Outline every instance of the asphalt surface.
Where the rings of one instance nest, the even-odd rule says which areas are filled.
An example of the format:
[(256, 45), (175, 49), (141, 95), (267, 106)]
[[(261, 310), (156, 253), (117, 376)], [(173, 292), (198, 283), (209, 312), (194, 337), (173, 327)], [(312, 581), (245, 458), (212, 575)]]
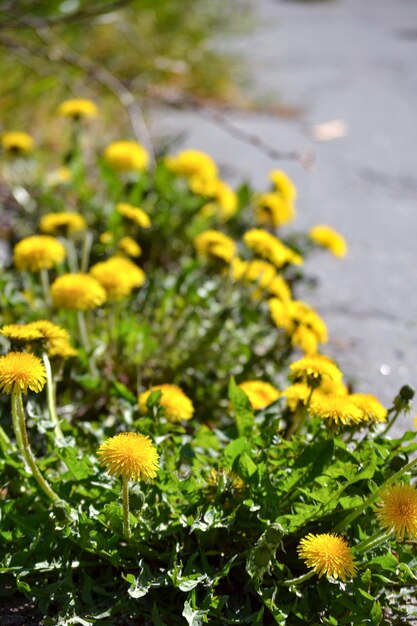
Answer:
[[(356, 391), (374, 393), (388, 406), (402, 384), (417, 386), (417, 274), (416, 270), (417, 206), (417, 69), (417, 2), (413, 0), (330, 0), (326, 2), (278, 0), (256, 0), (257, 25), (252, 33), (232, 42), (232, 49), (245, 57), (254, 75), (254, 95), (299, 114), (278, 119), (267, 115), (227, 114), (227, 119), (238, 128), (254, 134), (278, 150), (314, 150), (316, 164), (307, 172), (298, 163), (273, 160), (249, 143), (237, 139), (203, 113), (163, 113), (162, 130), (169, 132), (183, 130), (187, 133), (182, 146), (205, 150), (219, 162), (233, 182), (247, 178), (259, 189), (267, 189), (267, 171), (279, 167), (291, 174), (298, 187), (298, 220), (285, 231), (303, 230), (317, 223), (329, 224), (343, 233), (349, 244), (349, 257), (341, 261), (325, 253), (316, 256), (307, 263), (308, 273), (320, 278), (318, 288), (298, 294), (316, 307), (328, 324), (331, 339), (326, 351), (338, 361), (348, 380), (354, 382)], [(322, 142), (313, 139), (314, 126), (340, 119), (346, 127), (345, 136)], [(396, 432), (408, 429), (417, 406), (415, 402), (411, 414), (399, 420)]]

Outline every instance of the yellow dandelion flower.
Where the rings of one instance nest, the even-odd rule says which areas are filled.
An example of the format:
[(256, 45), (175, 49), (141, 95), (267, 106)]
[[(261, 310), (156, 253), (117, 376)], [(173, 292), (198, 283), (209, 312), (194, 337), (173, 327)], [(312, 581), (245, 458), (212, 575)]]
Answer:
[(411, 538), (417, 537), (417, 490), (414, 486), (402, 483), (388, 487), (380, 493), (379, 508), (376, 513), (382, 527), (393, 531), (398, 539), (402, 541), (406, 534)]
[(56, 213), (49, 213), (43, 216), (40, 221), (40, 228), (41, 232), (53, 235), (60, 234), (64, 235), (73, 234), (77, 232), (85, 230), (87, 226), (86, 222), (83, 216), (77, 213), (65, 212), (58, 212)]
[(269, 173), (269, 177), (275, 187), (275, 189), (287, 202), (291, 203), (295, 201), (297, 194), (296, 188), (294, 184), (288, 176), (281, 170), (274, 170)]
[(324, 321), (313, 308), (304, 302), (302, 301), (294, 300), (288, 303), (292, 318), (296, 324), (305, 326), (315, 333), (319, 342), (325, 344), (328, 340), (328, 336), (327, 327)]
[(62, 243), (53, 237), (46, 235), (33, 235), (21, 240), (14, 248), (13, 257), (16, 268), (21, 271), (25, 270), (35, 272), (45, 269), (49, 269), (63, 261), (66, 256), (66, 250)]
[(298, 348), (303, 351), (306, 355), (311, 356), (317, 354), (318, 350), (319, 341), (316, 333), (308, 327), (304, 325), (298, 325), (295, 329), (291, 336), (291, 342), (293, 346)]
[(13, 131), (4, 133), (1, 138), (1, 145), (5, 151), (11, 154), (15, 154), (20, 155), (28, 154), (33, 151), (34, 145), (34, 141), (32, 137), (26, 133), (17, 131)]
[(165, 162), (166, 167), (175, 174), (189, 178), (208, 180), (216, 179), (218, 171), (215, 162), (210, 156), (203, 152), (196, 150), (190, 149), (182, 151), (175, 156), (170, 156), (166, 157)]
[(127, 203), (118, 203), (116, 206), (116, 211), (121, 215), (127, 219), (132, 221), (139, 226), (146, 229), (151, 226), (151, 221), (148, 215), (141, 208), (133, 206)]
[(119, 250), (123, 252), (127, 255), (136, 258), (140, 256), (142, 252), (142, 250), (138, 243), (135, 240), (128, 236), (125, 236), (120, 239), (117, 245)]
[(145, 148), (135, 141), (125, 140), (114, 142), (107, 146), (103, 154), (105, 161), (116, 170), (123, 171), (143, 171), (147, 169), (149, 161), (149, 156)]
[(271, 283), (276, 276), (276, 268), (271, 264), (266, 261), (255, 259), (251, 261), (244, 261), (241, 259), (237, 258), (233, 260), (232, 269), (232, 277), (236, 280), (241, 280), (244, 282), (255, 282), (262, 288), (268, 288)]
[(305, 383), (296, 383), (291, 385), (282, 391), (281, 394), (286, 400), (286, 405), (291, 411), (295, 411), (299, 404), (306, 404), (311, 395), (311, 388)]
[(213, 230), (208, 230), (198, 235), (194, 239), (194, 245), (198, 255), (207, 258), (213, 257), (222, 260), (227, 263), (230, 263), (235, 255), (237, 250), (235, 242), (231, 238), (219, 231)]
[(52, 357), (54, 356), (64, 358), (72, 357), (77, 355), (78, 351), (71, 346), (69, 334), (67, 330), (47, 320), (37, 320), (26, 325), (27, 328), (40, 334), (45, 341), (48, 354)]
[(113, 242), (114, 237), (113, 233), (109, 232), (110, 231), (106, 231), (102, 233), (101, 233), (99, 237), (100, 244), (101, 243), (106, 245)]
[(290, 372), (295, 379), (301, 379), (308, 382), (310, 379), (314, 379), (319, 383), (324, 378), (329, 378), (335, 382), (341, 382), (343, 377), (342, 373), (333, 361), (327, 356), (318, 354), (310, 357), (304, 357), (294, 362), (290, 366)]
[(351, 401), (360, 409), (362, 410), (365, 420), (373, 420), (377, 422), (386, 422), (387, 418), (387, 410), (374, 395), (370, 394), (356, 393), (349, 396)]
[(190, 186), (194, 192), (212, 199), (212, 201), (203, 206), (199, 214), (204, 217), (210, 217), (214, 216), (224, 223), (233, 217), (236, 213), (238, 205), (238, 199), (237, 195), (227, 183), (219, 179), (211, 180), (207, 183), (198, 178), (198, 184), (194, 181)]
[(11, 352), (6, 355), (0, 357), (0, 391), (3, 393), (27, 393), (28, 389), (39, 393), (44, 387), (46, 380), (46, 374), (44, 366), (40, 359), (33, 354), (21, 352)]
[(363, 412), (351, 401), (349, 396), (335, 396), (318, 393), (312, 395), (310, 406), (311, 413), (319, 417), (336, 425), (347, 425), (357, 424), (363, 421)]
[(312, 241), (318, 245), (327, 249), (335, 256), (341, 258), (346, 256), (347, 250), (347, 245), (345, 240), (342, 235), (332, 228), (325, 225), (316, 225), (309, 230), (309, 236)]
[(255, 199), (255, 214), (257, 222), (264, 226), (271, 226), (275, 228), (282, 226), (292, 221), (295, 217), (295, 210), (293, 204), (284, 198), (284, 196), (277, 192), (268, 192), (259, 195)]
[(303, 263), (302, 257), (293, 251), (276, 237), (267, 231), (262, 229), (253, 228), (246, 232), (243, 237), (244, 243), (257, 254), (273, 263), (278, 269), (288, 263), (299, 265)]
[(263, 381), (253, 380), (249, 381), (246, 381), (238, 385), (244, 391), (248, 398), (253, 410), (260, 410), (268, 406), (277, 400), (280, 396), (280, 392), (271, 384)]
[(35, 328), (31, 328), (29, 325), (23, 324), (11, 324), (3, 326), (0, 330), (0, 333), (7, 338), (12, 342), (29, 343), (33, 341), (38, 340), (44, 338), (41, 332)]
[[(324, 394), (329, 395), (334, 395), (345, 396), (349, 393), (348, 389), (344, 383), (339, 381), (335, 381), (326, 376), (321, 379), (320, 385), (317, 390)], [(351, 394), (350, 398), (352, 399), (353, 397)]]
[(74, 120), (78, 120), (97, 117), (98, 113), (98, 109), (96, 105), (93, 101), (86, 99), (69, 99), (62, 102), (59, 106), (57, 110), (58, 115), (71, 118)]
[(146, 278), (144, 272), (130, 260), (119, 256), (109, 258), (105, 262), (100, 262), (91, 267), (90, 273), (99, 283), (104, 289), (109, 300), (119, 300), (129, 295), (134, 289), (143, 285)]
[(97, 453), (100, 464), (104, 466), (110, 474), (127, 479), (138, 480), (148, 480), (156, 477), (159, 466), (159, 456), (154, 445), (148, 437), (138, 433), (124, 432), (110, 438), (101, 444)]
[(289, 302), (292, 298), (291, 288), (285, 279), (282, 276), (278, 275), (268, 284), (267, 289), (268, 293), (278, 298), (282, 301)]
[(51, 286), (51, 298), (54, 306), (59, 309), (78, 310), (86, 310), (93, 309), (102, 305), (106, 300), (106, 292), (100, 283), (92, 276), (82, 273), (77, 273), (73, 274), (66, 274), (58, 277)]
[(355, 577), (357, 568), (352, 551), (345, 539), (333, 533), (327, 533), (314, 535), (310, 533), (300, 541), (297, 551), (300, 558), (304, 560), (307, 566), (311, 568), (317, 573), (319, 577), (323, 576), (330, 577), (344, 581), (351, 578)]
[(191, 419), (194, 413), (194, 408), (192, 403), (180, 387), (170, 384), (163, 384), (154, 386), (150, 389), (140, 394), (138, 399), (140, 412), (146, 415), (147, 409), (147, 401), (151, 393), (155, 391), (161, 391), (160, 406), (164, 408), (165, 414), (168, 421), (173, 423)]

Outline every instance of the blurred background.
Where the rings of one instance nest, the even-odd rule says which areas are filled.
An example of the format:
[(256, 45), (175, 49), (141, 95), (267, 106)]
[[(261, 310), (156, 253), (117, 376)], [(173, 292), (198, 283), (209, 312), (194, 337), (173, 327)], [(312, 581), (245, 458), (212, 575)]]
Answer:
[[(415, 66), (417, 47), (417, 3), (413, 0), (323, 0), (128, 0), (92, 2), (80, 0), (48, 1), (0, 1), (0, 68), (2, 77), (0, 130), (24, 130), (53, 152), (60, 137), (62, 121), (49, 122), (59, 102), (68, 97), (91, 98), (99, 103), (102, 121), (97, 122), (103, 145), (111, 139), (132, 136), (157, 152), (188, 146), (205, 151), (217, 160), (230, 183), (247, 179), (260, 190), (268, 188), (268, 171), (279, 166), (291, 175), (298, 188), (298, 221), (287, 230), (303, 230), (319, 222), (340, 230), (349, 243), (349, 256), (341, 262), (320, 254), (306, 268), (319, 284), (299, 295), (313, 305), (328, 323), (331, 339), (327, 352), (337, 360), (357, 391), (375, 393), (387, 406), (402, 384), (417, 384), (417, 274), (415, 270), (416, 226), (416, 198), (417, 76)], [(406, 429), (406, 417), (397, 428)]]

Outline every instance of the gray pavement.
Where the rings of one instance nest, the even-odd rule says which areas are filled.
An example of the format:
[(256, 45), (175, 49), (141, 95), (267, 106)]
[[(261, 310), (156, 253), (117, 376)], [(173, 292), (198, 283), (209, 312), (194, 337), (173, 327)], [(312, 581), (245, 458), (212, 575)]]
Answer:
[[(165, 131), (187, 130), (184, 146), (208, 151), (231, 175), (232, 182), (247, 177), (258, 189), (267, 188), (267, 171), (280, 166), (292, 176), (298, 187), (298, 220), (286, 230), (303, 230), (316, 223), (327, 223), (344, 233), (349, 245), (349, 256), (342, 262), (323, 252), (308, 262), (307, 270), (320, 279), (319, 288), (299, 294), (317, 308), (328, 323), (331, 339), (327, 351), (339, 362), (348, 380), (354, 381), (356, 390), (375, 393), (387, 406), (402, 384), (417, 386), (417, 274), (416, 269), (417, 199), (417, 2), (412, 0), (336, 0), (325, 2), (257, 0), (254, 7), (259, 20), (254, 32), (231, 44), (234, 50), (244, 55), (253, 72), (255, 93), (303, 112), (293, 119), (279, 119), (264, 115), (228, 114), (228, 118), (238, 127), (255, 134), (278, 149), (314, 150), (316, 161), (312, 171), (305, 171), (296, 163), (285, 163), (272, 160), (252, 146), (228, 135), (224, 129), (199, 114), (163, 113)], [(312, 140), (311, 127), (334, 119), (343, 120), (347, 126), (346, 137), (320, 143)], [(409, 416), (399, 423), (399, 431), (411, 427)]]

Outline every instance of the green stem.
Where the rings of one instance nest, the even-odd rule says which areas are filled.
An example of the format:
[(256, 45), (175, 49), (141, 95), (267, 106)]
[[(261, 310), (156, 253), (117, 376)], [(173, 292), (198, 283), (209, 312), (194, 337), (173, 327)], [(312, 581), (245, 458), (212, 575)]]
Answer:
[(50, 288), (50, 284), (48, 270), (44, 268), (40, 270), (40, 274), (42, 290), (45, 303), (45, 304), (48, 309), (51, 307)]
[(85, 311), (77, 310), (77, 318), (79, 333), (80, 341), (85, 350), (87, 354), (90, 352), (90, 345), (86, 323), (84, 312)]
[(311, 570), (304, 575), (300, 577), (293, 579), (288, 580), (283, 583), (286, 586), (291, 586), (298, 585), (302, 583), (311, 578), (315, 574), (315, 570)]
[(22, 446), (20, 450), (33, 476), (38, 483), (39, 486), (50, 499), (54, 501), (59, 500), (59, 496), (56, 494), (42, 475), (37, 465), (36, 460), (32, 452), (28, 438), (25, 421), (25, 417), (21, 393), (19, 392), (12, 394), (12, 412), (17, 412), (17, 416), (13, 418), (18, 420), (19, 428), (21, 435)]
[(347, 517), (334, 527), (333, 532), (339, 532), (344, 529), (353, 521), (369, 506), (377, 499), (381, 491), (397, 481), (403, 475), (417, 465), (417, 457), (407, 464), (392, 476), (383, 482), (366, 500), (349, 515)]
[(129, 481), (127, 477), (123, 477), (123, 526), (124, 537), (128, 540), (131, 539), (131, 533), (129, 513), (129, 492), (128, 487)]
[(60, 426), (56, 411), (55, 402), (55, 388), (51, 365), (47, 352), (43, 352), (42, 357), (46, 372), (47, 382), (46, 380), (47, 401), (48, 411), (50, 420), (54, 425), (54, 433), (57, 438), (63, 438), (64, 435)]
[(15, 436), (17, 445), (20, 451), (23, 447), (23, 442), (21, 433), (19, 425), (19, 421), (16, 401), (17, 401), (16, 395), (12, 394), (11, 398), (12, 404), (12, 422)]
[(86, 231), (83, 243), (81, 255), (81, 272), (86, 273), (88, 270), (90, 255), (92, 245), (93, 241), (93, 236), (91, 231)]
[(79, 271), (78, 266), (78, 262), (77, 253), (75, 248), (74, 243), (71, 239), (67, 239), (65, 242), (67, 253), (68, 263), (71, 273), (78, 273)]
[(401, 413), (401, 411), (399, 410), (395, 410), (393, 417), (391, 419), (384, 430), (380, 435), (381, 437), (387, 434), (387, 433), (395, 423)]
[(383, 543), (390, 538), (393, 534), (393, 530), (380, 530), (373, 535), (360, 543), (354, 547), (354, 552), (359, 555), (364, 553), (378, 546)]

